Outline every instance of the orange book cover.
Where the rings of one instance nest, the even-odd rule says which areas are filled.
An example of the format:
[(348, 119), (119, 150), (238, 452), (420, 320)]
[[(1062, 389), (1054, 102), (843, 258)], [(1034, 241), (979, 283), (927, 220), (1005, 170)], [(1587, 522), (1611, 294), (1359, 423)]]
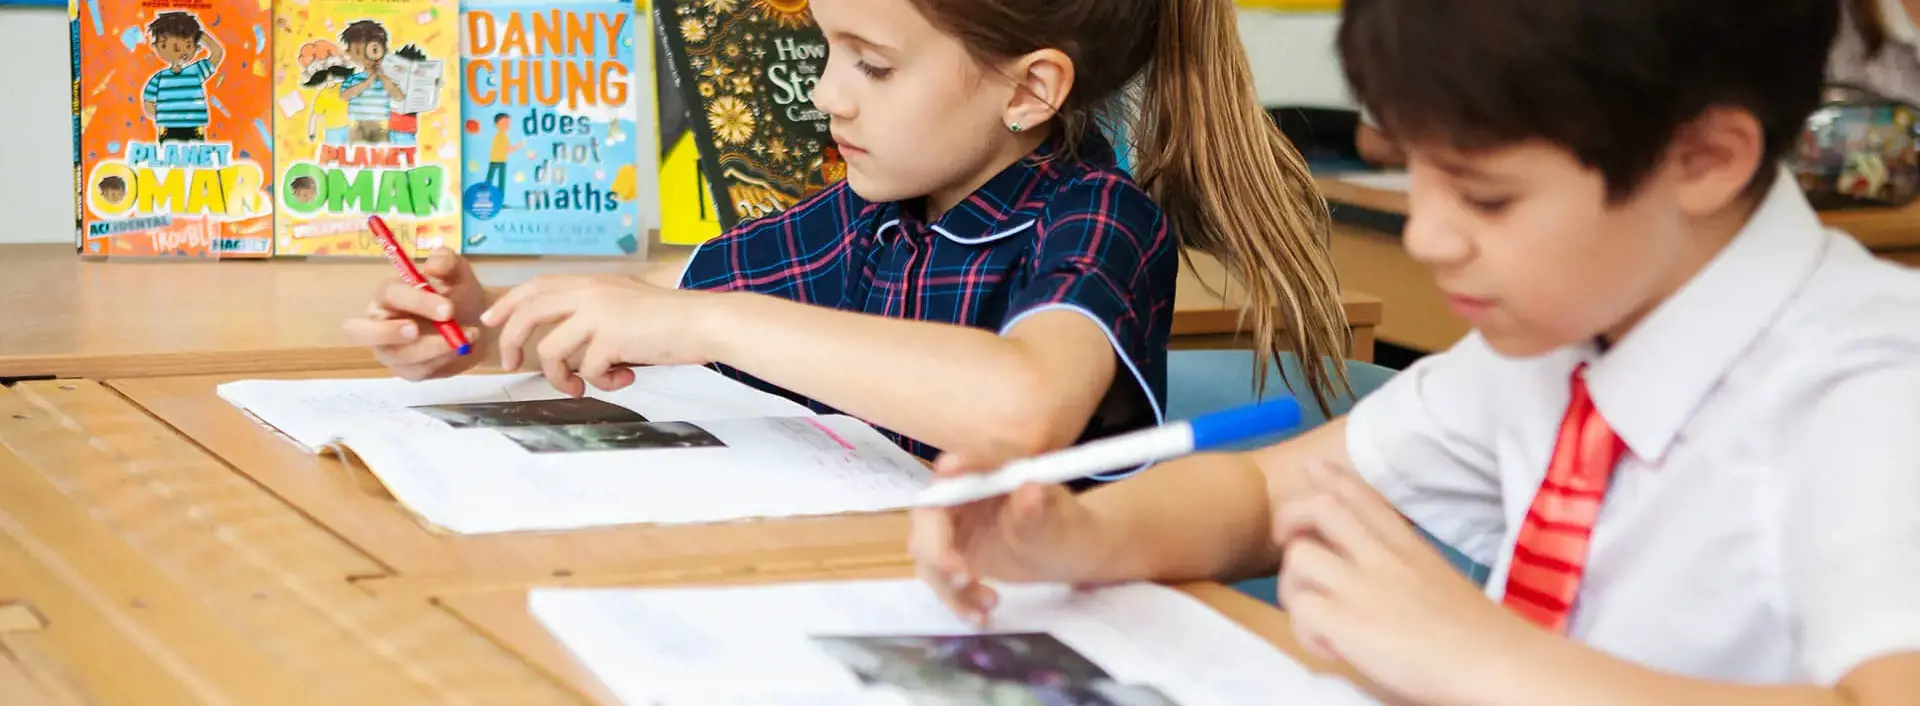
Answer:
[(271, 255), (273, 210), (270, 111), (271, 89), (270, 0), (69, 0), (75, 122), (76, 241), (84, 256), (179, 256), (259, 258)]

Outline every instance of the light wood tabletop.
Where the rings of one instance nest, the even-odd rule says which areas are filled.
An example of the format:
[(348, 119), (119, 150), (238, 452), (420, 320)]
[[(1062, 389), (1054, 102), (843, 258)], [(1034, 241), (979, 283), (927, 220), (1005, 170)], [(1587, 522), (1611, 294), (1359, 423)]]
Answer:
[[(1447, 307), (1443, 296), (1424, 267), (1407, 256), (1398, 237), (1408, 211), (1407, 192), (1344, 181), (1337, 175), (1326, 175), (1316, 181), (1332, 207), (1336, 222), (1332, 250), (1344, 286), (1374, 294), (1393, 308), (1394, 316), (1374, 329), (1377, 340), (1431, 353), (1450, 347), (1468, 332), (1469, 326)], [(1911, 266), (1920, 266), (1920, 202), (1901, 209), (1874, 209), (1821, 212), (1824, 224), (1846, 231), (1881, 258)]]
[(142, 428), (135, 419), (105, 418), (78, 424), (73, 417), (110, 406), (112, 393), (88, 382), (30, 383), (0, 389), (0, 602), (34, 618), (0, 633), (0, 696), (14, 704), (168, 705), (245, 704), (577, 704), (579, 699), (525, 661), (426, 600), (384, 600), (353, 586), (348, 577), (385, 570), (379, 562), (165, 428)]
[[(375, 364), (369, 352), (341, 340), (340, 321), (363, 312), (375, 288), (395, 275), (385, 260), (296, 261), (82, 260), (67, 245), (43, 245), (0, 245), (0, 298), (8, 307), (0, 316), (0, 379), (43, 377), (103, 378), (233, 372), (260, 373), (365, 367)], [(1183, 347), (1230, 345), (1242, 325), (1239, 314), (1246, 298), (1216, 261), (1199, 255), (1192, 269), (1184, 269), (1177, 290), (1173, 333)], [(666, 285), (675, 282), (691, 249), (656, 245), (647, 260), (591, 259), (476, 259), (479, 278), (492, 285), (512, 285), (549, 273), (625, 273)], [(1355, 359), (1370, 360), (1373, 328), (1382, 319), (1379, 299), (1351, 291), (1344, 297), (1355, 335)]]
[[(334, 483), (323, 463), (266, 453), (253, 460), (219, 452), (249, 446), (222, 442), (220, 437), (266, 438), (266, 431), (233, 429), (234, 417), (175, 430), (100, 383), (58, 379), (0, 387), (0, 702), (13, 706), (172, 706), (176, 704), (611, 704), (605, 693), (530, 616), (525, 595), (531, 587), (565, 585), (715, 585), (778, 580), (831, 580), (905, 576), (905, 562), (809, 561), (806, 550), (779, 553), (778, 546), (830, 546), (840, 536), (830, 523), (745, 523), (690, 533), (614, 531), (467, 543), (423, 535), (391, 506)], [(1215, 583), (1182, 588), (1313, 669), (1353, 675), (1303, 654), (1282, 612)], [(193, 407), (190, 399), (168, 400), (160, 379), (124, 386), (176, 413)], [(567, 576), (541, 575), (540, 551), (578, 561)], [(282, 474), (248, 464), (286, 462)], [(868, 539), (899, 535), (895, 527), (877, 530)]]

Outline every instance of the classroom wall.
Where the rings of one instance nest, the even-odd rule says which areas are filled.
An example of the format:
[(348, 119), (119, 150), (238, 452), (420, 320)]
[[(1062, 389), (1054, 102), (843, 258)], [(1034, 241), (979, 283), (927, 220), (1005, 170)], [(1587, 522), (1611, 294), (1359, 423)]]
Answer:
[[(60, 9), (0, 7), (0, 66), (8, 67), (0, 76), (0, 176), (0, 242), (72, 242), (72, 162), (69, 101), (68, 34), (65, 13)], [(1331, 13), (1279, 13), (1257, 10), (1241, 11), (1241, 31), (1253, 64), (1261, 100), (1268, 104), (1347, 106), (1350, 102), (1331, 45), (1338, 17)], [(650, 100), (642, 106), (643, 114), (652, 113)], [(646, 140), (643, 149), (653, 149), (653, 140)]]

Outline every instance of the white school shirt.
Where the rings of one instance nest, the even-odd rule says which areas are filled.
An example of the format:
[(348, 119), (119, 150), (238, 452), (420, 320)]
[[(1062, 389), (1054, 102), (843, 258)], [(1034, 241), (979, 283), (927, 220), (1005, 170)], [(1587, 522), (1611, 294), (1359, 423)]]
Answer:
[(1501, 600), (1518, 530), (1545, 473), (1566, 405), (1572, 368), (1586, 360), (1590, 395), (1626, 447), (1600, 511), (1568, 635), (1607, 653), (1670, 673), (1744, 682), (1829, 684), (1870, 658), (1920, 649), (1920, 273), (1875, 259), (1850, 237), (1826, 231), (1791, 180), (1783, 175), (1744, 230), (1702, 272), (1603, 355), (1586, 345), (1527, 359), (1502, 358), (1474, 333), (1444, 353), (1424, 358), (1356, 405), (1348, 421), (1348, 446), (1356, 468), (1410, 519), (1492, 569), (1486, 595)]

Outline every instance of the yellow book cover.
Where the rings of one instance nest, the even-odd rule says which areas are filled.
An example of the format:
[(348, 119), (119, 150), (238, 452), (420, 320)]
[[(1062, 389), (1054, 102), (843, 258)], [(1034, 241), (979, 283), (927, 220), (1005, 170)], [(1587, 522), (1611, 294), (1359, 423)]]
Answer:
[(419, 253), (439, 245), (460, 248), (460, 102), (457, 83), (458, 17), (453, 2), (442, 0), (280, 0), (276, 3), (274, 96), (277, 215), (276, 256), (380, 256), (381, 249), (366, 224), (368, 216), (379, 215), (404, 247)]

